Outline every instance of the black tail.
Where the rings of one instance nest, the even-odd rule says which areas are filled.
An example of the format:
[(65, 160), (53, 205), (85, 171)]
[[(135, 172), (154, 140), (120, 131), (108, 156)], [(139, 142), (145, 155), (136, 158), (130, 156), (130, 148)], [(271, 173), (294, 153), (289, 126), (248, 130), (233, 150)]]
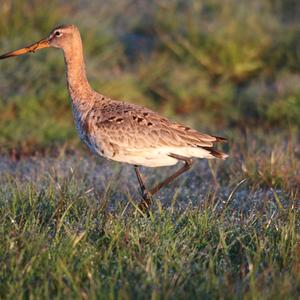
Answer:
[(216, 150), (210, 147), (200, 147), (202, 148), (208, 151), (209, 151), (209, 153), (215, 157), (223, 160), (227, 158), (228, 156), (228, 155), (222, 152)]
[(226, 138), (218, 136), (212, 136), (216, 138), (216, 141), (215, 142), (227, 143), (228, 141)]

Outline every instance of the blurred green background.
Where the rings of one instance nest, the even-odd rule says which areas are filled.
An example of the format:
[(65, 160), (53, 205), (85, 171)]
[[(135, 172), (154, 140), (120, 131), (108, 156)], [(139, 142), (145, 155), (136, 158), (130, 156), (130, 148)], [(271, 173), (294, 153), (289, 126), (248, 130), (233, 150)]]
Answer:
[[(1, 0), (0, 13), (0, 49), (2, 53), (30, 44), (49, 34), (53, 27), (67, 23), (77, 24), (82, 34), (89, 80), (96, 90), (111, 97), (145, 105), (179, 121), (183, 121), (199, 129), (220, 132), (231, 128), (246, 129), (260, 127), (264, 130), (289, 130), (300, 126), (300, 5), (298, 0), (238, 0), (132, 1), (128, 0), (96, 1), (83, 1)], [(72, 119), (66, 84), (63, 55), (56, 49), (47, 49), (38, 53), (0, 62), (0, 149), (44, 147), (51, 145), (72, 144), (78, 143)]]

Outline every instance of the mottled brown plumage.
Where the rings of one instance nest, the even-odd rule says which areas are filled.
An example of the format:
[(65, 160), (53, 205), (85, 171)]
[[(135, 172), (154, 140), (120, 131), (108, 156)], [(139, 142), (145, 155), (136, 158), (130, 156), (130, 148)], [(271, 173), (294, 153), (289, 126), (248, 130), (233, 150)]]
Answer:
[[(171, 153), (183, 154), (190, 151), (183, 148), (186, 148), (201, 153), (208, 158), (218, 157), (223, 158), (223, 154), (212, 149), (213, 144), (221, 140), (220, 138), (200, 133), (195, 130), (176, 122), (172, 122), (156, 113), (144, 107), (123, 102), (108, 99), (99, 95), (90, 109), (85, 118), (81, 120), (81, 127), (80, 134), (91, 149), (99, 154), (111, 159), (139, 165), (139, 164), (152, 167), (175, 164), (176, 160), (168, 156), (169, 153), (160, 152), (166, 156), (163, 161), (158, 157), (152, 157), (150, 153), (156, 153), (157, 149), (161, 149), (170, 148), (174, 150)], [(147, 161), (144, 157), (139, 158), (143, 153), (147, 153), (149, 157)], [(186, 155), (189, 157), (193, 155)]]
[[(98, 93), (91, 88), (86, 77), (81, 38), (79, 31), (74, 25), (56, 27), (48, 37), (28, 47), (2, 55), (0, 59), (24, 54), (28, 52), (33, 52), (42, 48), (53, 47), (63, 49), (67, 70), (67, 80), (69, 92), (72, 100), (72, 109), (77, 130), (81, 138), (91, 151), (108, 159), (134, 164), (135, 168), (143, 194), (144, 200), (149, 202), (149, 196), (191, 167), (193, 157), (205, 158), (209, 159), (214, 158), (226, 159), (227, 155), (212, 148), (215, 143), (226, 141), (224, 138), (201, 133), (180, 123), (173, 122), (145, 107), (111, 99)], [(175, 165), (178, 161), (185, 161), (185, 166), (148, 192), (145, 187), (137, 166), (141, 165), (151, 167)]]

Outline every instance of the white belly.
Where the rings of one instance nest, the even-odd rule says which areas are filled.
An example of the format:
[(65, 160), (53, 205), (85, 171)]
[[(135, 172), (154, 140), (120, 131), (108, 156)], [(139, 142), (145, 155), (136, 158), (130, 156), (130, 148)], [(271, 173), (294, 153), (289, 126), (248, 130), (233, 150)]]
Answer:
[(173, 154), (189, 158), (195, 157), (202, 158), (211, 159), (215, 157), (210, 154), (207, 150), (201, 148), (185, 147), (160, 147), (158, 148), (153, 148), (137, 150), (133, 149), (127, 149), (126, 153), (122, 154), (121, 153), (110, 159), (112, 159), (116, 161), (125, 162), (130, 164), (141, 165), (148, 167), (158, 167), (175, 165), (179, 160), (169, 155)]

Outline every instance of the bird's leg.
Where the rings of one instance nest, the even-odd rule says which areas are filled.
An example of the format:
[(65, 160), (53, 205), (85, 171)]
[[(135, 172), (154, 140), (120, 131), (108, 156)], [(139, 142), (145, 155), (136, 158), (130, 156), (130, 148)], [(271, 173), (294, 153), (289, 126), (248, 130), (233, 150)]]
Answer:
[(143, 212), (147, 212), (151, 204), (152, 200), (152, 195), (150, 194), (146, 188), (144, 181), (142, 178), (141, 174), (137, 165), (134, 166), (136, 174), (141, 190), (143, 199), (140, 204), (139, 207)]
[(178, 170), (173, 174), (160, 183), (150, 190), (150, 194), (153, 195), (159, 191), (162, 188), (170, 183), (183, 173), (190, 169), (192, 167), (193, 161), (191, 158), (189, 158), (174, 154), (170, 154), (170, 156), (174, 158), (185, 162), (184, 166)]
[(135, 170), (140, 186), (142, 194), (143, 200), (140, 204), (139, 207), (143, 212), (147, 212), (151, 204), (152, 200), (152, 196), (156, 193), (162, 188), (170, 183), (183, 173), (190, 169), (192, 167), (193, 161), (191, 158), (189, 158), (182, 156), (174, 154), (170, 154), (170, 156), (185, 163), (183, 167), (178, 170), (173, 174), (157, 185), (149, 191), (146, 188), (138, 167), (138, 166), (135, 165)]

